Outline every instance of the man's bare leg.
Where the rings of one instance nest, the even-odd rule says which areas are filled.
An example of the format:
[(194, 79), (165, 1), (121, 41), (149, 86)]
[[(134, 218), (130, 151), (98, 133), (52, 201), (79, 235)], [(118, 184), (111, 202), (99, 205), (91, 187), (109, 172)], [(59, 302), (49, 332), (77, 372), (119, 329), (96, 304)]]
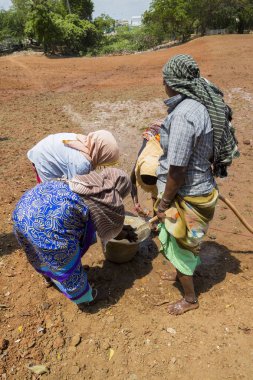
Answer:
[(196, 309), (199, 307), (198, 301), (195, 293), (193, 281), (193, 276), (188, 276), (183, 274), (177, 270), (177, 276), (183, 288), (184, 294), (184, 298), (169, 305), (168, 310), (169, 314), (175, 315), (179, 315), (191, 310)]

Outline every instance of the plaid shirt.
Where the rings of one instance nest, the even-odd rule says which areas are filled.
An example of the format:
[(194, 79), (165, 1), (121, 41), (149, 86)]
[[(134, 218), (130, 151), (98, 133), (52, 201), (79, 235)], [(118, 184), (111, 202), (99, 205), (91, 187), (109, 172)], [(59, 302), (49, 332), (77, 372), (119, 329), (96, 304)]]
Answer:
[(199, 102), (181, 95), (176, 96), (164, 102), (169, 108), (169, 114), (161, 128), (161, 144), (164, 153), (160, 159), (160, 164), (157, 171), (158, 177), (158, 193), (164, 192), (170, 165), (183, 167), (187, 167), (185, 183), (179, 190), (179, 194), (183, 196), (189, 195), (194, 196), (207, 194), (212, 191), (215, 185), (210, 162), (213, 156), (213, 132), (210, 118), (207, 109)]

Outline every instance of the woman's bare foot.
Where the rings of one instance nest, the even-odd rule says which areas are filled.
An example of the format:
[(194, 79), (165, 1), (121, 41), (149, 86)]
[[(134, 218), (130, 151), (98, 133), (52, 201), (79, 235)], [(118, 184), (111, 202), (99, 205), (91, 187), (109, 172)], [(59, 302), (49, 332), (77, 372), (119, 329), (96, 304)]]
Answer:
[(185, 298), (182, 299), (173, 303), (169, 305), (168, 309), (168, 313), (172, 315), (180, 315), (186, 312), (191, 310), (196, 309), (200, 306), (199, 305), (198, 301), (191, 303), (185, 300)]
[(160, 274), (160, 277), (162, 280), (174, 282), (179, 280), (177, 274), (177, 272), (164, 272)]

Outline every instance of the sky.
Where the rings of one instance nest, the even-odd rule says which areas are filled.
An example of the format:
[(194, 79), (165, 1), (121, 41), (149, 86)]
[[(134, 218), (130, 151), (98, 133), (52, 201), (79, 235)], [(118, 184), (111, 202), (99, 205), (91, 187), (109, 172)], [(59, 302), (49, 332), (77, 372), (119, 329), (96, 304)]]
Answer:
[[(132, 16), (139, 16), (144, 13), (144, 11), (148, 9), (151, 2), (151, 0), (93, 0), (95, 10), (93, 14), (93, 18), (103, 13), (109, 14), (112, 18), (119, 19), (125, 19), (130, 20)], [(0, 9), (8, 9), (11, 4), (11, 0), (0, 0)]]

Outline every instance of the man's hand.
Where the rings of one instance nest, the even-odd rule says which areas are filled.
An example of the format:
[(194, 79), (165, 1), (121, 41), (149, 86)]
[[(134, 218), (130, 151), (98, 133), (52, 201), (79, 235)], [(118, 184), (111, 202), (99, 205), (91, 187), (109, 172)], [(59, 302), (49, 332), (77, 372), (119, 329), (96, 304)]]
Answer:
[(159, 211), (158, 209), (156, 216), (157, 214), (158, 220), (162, 223), (166, 222), (165, 221), (166, 216), (164, 212), (163, 211)]
[(166, 217), (165, 212), (170, 206), (172, 202), (171, 200), (166, 200), (163, 198), (162, 198), (159, 204), (157, 212), (157, 216), (160, 222), (163, 223), (164, 223)]

